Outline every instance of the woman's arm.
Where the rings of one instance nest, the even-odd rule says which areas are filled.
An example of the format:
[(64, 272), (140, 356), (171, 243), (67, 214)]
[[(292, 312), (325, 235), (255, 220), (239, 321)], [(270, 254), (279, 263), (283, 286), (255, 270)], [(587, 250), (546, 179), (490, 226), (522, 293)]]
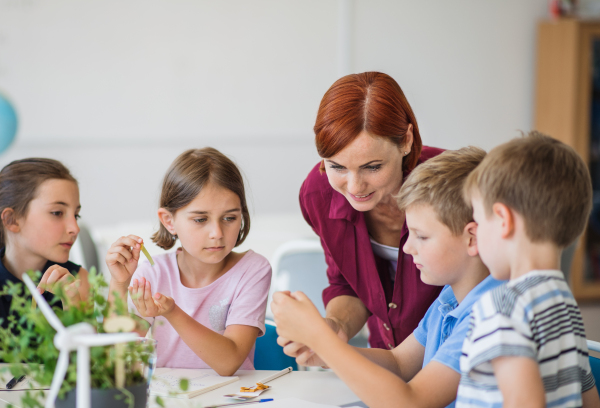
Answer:
[(366, 323), (369, 316), (369, 312), (365, 305), (358, 297), (344, 295), (333, 298), (327, 305), (326, 310), (326, 318), (337, 324), (339, 330), (333, 332), (337, 333), (341, 330), (346, 336), (346, 342), (357, 334)]
[(157, 293), (153, 295), (150, 282), (142, 278), (140, 282), (134, 279), (130, 292), (133, 301), (139, 313), (144, 317), (155, 317), (161, 315), (165, 317), (192, 351), (220, 375), (229, 376), (236, 372), (246, 359), (259, 333), (259, 329), (256, 327), (236, 324), (227, 326), (223, 335), (211, 330), (194, 319), (177, 306), (173, 298)]

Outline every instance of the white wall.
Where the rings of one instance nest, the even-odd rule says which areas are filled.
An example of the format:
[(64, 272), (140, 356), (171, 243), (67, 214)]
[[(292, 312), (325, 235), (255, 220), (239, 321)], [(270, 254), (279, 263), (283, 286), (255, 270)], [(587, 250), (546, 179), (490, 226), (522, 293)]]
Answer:
[[(83, 219), (92, 226), (153, 219), (161, 180), (170, 162), (184, 149), (212, 145), (233, 157), (247, 175), (255, 214), (292, 213), (298, 217), (297, 193), (302, 180), (318, 159), (313, 144), (312, 126), (322, 95), (338, 77), (340, 52), (338, 2), (330, 0), (232, 0), (220, 1), (180, 0), (99, 0), (91, 1), (63, 0), (0, 0), (0, 90), (11, 98), (19, 112), (21, 123), (16, 144), (0, 157), (0, 166), (14, 159), (36, 155), (54, 157), (66, 163), (80, 181)], [(514, 136), (516, 130), (531, 128), (536, 21), (546, 16), (547, 0), (457, 1), (350, 0), (351, 11), (349, 59), (352, 71), (379, 70), (392, 75), (403, 88), (416, 113), (425, 144), (449, 148), (472, 144), (489, 148)]]

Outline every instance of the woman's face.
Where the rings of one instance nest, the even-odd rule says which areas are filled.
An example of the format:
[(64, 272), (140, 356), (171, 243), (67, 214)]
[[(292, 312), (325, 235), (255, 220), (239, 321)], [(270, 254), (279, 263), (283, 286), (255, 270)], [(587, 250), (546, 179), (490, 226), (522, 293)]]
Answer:
[(396, 194), (401, 186), (403, 175), (402, 168), (403, 158), (412, 146), (412, 126), (410, 125), (406, 136), (407, 144), (399, 147), (387, 139), (380, 137), (374, 137), (365, 131), (361, 132), (355, 140), (337, 154), (324, 160), (328, 180), (332, 187), (341, 194), (345, 196), (354, 209), (364, 212), (372, 210), (383, 199), (391, 194)]

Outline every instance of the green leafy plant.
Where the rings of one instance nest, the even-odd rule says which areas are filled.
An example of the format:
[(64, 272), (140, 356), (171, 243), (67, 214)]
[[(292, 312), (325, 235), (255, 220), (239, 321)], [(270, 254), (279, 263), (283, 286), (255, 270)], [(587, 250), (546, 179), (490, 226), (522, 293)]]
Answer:
[[(7, 327), (0, 327), (0, 362), (9, 363), (8, 369), (13, 377), (26, 375), (41, 386), (50, 386), (59, 354), (53, 342), (56, 332), (47, 321), (39, 309), (32, 307), (31, 296), (23, 284), (10, 283), (0, 292), (0, 296), (12, 296), (11, 314), (7, 319)], [(103, 278), (93, 267), (89, 273), (90, 293), (88, 300), (73, 304), (63, 309), (62, 305), (66, 298), (63, 292), (59, 289), (51, 306), (62, 323), (67, 327), (77, 323), (86, 322), (95, 327), (98, 333), (104, 333), (102, 322), (109, 314), (128, 315), (127, 306), (119, 297), (112, 306), (107, 302), (105, 295), (108, 286)], [(115, 388), (115, 365), (116, 357), (115, 346), (91, 347), (90, 352), (90, 371), (92, 388), (104, 389)], [(143, 368), (147, 366), (154, 350), (149, 342), (131, 342), (126, 345), (125, 359), (126, 387), (144, 383)], [(76, 353), (72, 353), (68, 369), (58, 397), (63, 399), (68, 392), (76, 387)], [(43, 407), (44, 392), (40, 391), (28, 390), (22, 398), (23, 407)], [(34, 281), (39, 281), (41, 273), (29, 273)], [(125, 400), (132, 397), (128, 390), (122, 389)]]

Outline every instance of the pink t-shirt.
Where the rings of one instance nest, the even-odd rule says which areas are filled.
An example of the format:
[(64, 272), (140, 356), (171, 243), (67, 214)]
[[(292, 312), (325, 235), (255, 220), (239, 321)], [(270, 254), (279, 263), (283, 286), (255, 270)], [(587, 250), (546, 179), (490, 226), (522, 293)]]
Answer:
[[(147, 260), (141, 261), (131, 280), (143, 277), (151, 283), (153, 294), (157, 292), (173, 298), (179, 307), (198, 322), (222, 335), (228, 325), (244, 325), (258, 327), (260, 331), (259, 336), (265, 333), (265, 319), (267, 299), (271, 280), (271, 267), (267, 259), (251, 250), (249, 250), (236, 265), (208, 286), (201, 288), (187, 288), (181, 282), (175, 251), (153, 257), (155, 265), (151, 266)], [(191, 350), (183, 341), (164, 316), (158, 316), (154, 324), (154, 337), (157, 341), (157, 367), (188, 368), (211, 368)], [(253, 369), (254, 346), (239, 369)], [(140, 315), (129, 296), (128, 301), (130, 310), (135, 314)], [(150, 323), (154, 320), (147, 318)]]

